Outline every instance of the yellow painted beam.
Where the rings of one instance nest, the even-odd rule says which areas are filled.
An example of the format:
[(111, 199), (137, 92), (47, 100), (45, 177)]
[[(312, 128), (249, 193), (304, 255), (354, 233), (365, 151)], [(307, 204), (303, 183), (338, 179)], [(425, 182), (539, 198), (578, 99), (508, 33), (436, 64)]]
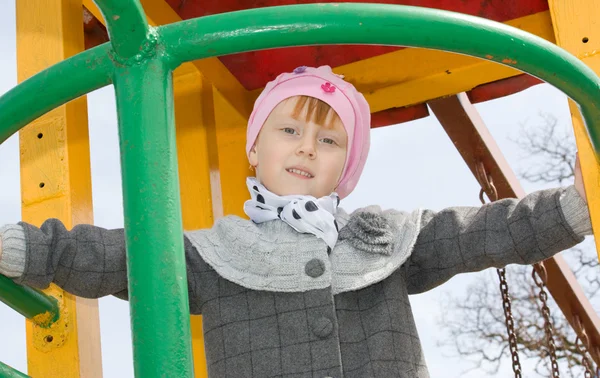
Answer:
[[(214, 172), (218, 170), (218, 162), (216, 152), (215, 125), (212, 95), (212, 85), (205, 80), (195, 67), (189, 65), (179, 67), (174, 73), (174, 88), (176, 127), (182, 212), (184, 229), (191, 230), (212, 227), (214, 220), (214, 208), (220, 208), (220, 195), (215, 202), (212, 198), (212, 193), (218, 193), (218, 175), (214, 177)], [(191, 322), (195, 377), (207, 377), (207, 372), (201, 316), (191, 316)], [(220, 211), (216, 210), (218, 216)]]
[[(386, 67), (397, 67), (399, 71), (403, 71), (409, 76), (396, 82), (391, 78), (385, 77), (389, 84), (374, 90), (369, 89), (373, 82), (357, 83), (357, 89), (362, 92), (369, 103), (373, 113), (396, 107), (400, 107), (427, 102), (433, 99), (468, 91), (479, 85), (514, 76), (522, 73), (514, 69), (497, 64), (476, 60), (472, 58), (460, 55), (420, 49), (407, 49), (403, 55), (398, 57), (402, 59), (395, 65), (388, 60)], [(362, 71), (359, 67), (353, 67), (353, 73)], [(345, 69), (341, 68), (335, 72), (345, 74)], [(409, 62), (422, 62), (415, 65), (409, 65)], [(354, 80), (351, 75), (347, 75), (350, 81)], [(362, 68), (372, 70), (374, 67)], [(412, 67), (412, 72), (408, 70)]]
[[(600, 74), (600, 23), (600, 10), (596, 0), (549, 0), (549, 5), (556, 37), (556, 43), (560, 46), (578, 57), (598, 74)], [(593, 228), (595, 235), (600, 235), (600, 168), (589, 140), (579, 111), (576, 104), (569, 100), (569, 107), (571, 112), (575, 136), (580, 158), (584, 184)], [(595, 238), (596, 249), (600, 259), (600, 238)]]
[(247, 118), (235, 110), (218, 90), (214, 89), (213, 94), (216, 125), (216, 137), (218, 148), (218, 155), (223, 212), (224, 215), (236, 215), (246, 218), (243, 208), (243, 204), (249, 197), (249, 193), (246, 187), (246, 177), (255, 175), (249, 168), (249, 164), (245, 152)]
[[(23, 220), (38, 225), (48, 218), (53, 217), (61, 219), (68, 228), (80, 223), (93, 223), (86, 96), (80, 98), (58, 108), (39, 118), (20, 132), (22, 215)], [(66, 378), (85, 377), (102, 378), (98, 306), (96, 300), (77, 298), (53, 286), (48, 291), (60, 300), (62, 306), (61, 320), (50, 329), (42, 329), (27, 321), (28, 374), (33, 377), (57, 377)], [(16, 2), (17, 50), (17, 67), (19, 82), (58, 62), (84, 50), (81, 4), (81, 0), (54, 0), (42, 2), (38, 0), (20, 0)]]
[(185, 230), (190, 230), (211, 227), (214, 223), (211, 184), (211, 174), (214, 170), (218, 170), (218, 163), (214, 157), (216, 149), (214, 134), (215, 123), (212, 96), (212, 85), (206, 81), (198, 71), (187, 66), (182, 66), (174, 71), (174, 87), (175, 109), (178, 155), (184, 226)]
[[(218, 58), (209, 58), (182, 64), (195, 67), (211, 84), (217, 88), (239, 113), (244, 114), (245, 117), (249, 117), (252, 109), (252, 105), (249, 99), (249, 93), (239, 82), (235, 77), (221, 62)], [(181, 21), (179, 15), (163, 0), (140, 0), (143, 7), (150, 25), (155, 26), (163, 25)], [(101, 13), (93, 1), (94, 0), (82, 0), (84, 6), (99, 20), (104, 24), (105, 22)]]

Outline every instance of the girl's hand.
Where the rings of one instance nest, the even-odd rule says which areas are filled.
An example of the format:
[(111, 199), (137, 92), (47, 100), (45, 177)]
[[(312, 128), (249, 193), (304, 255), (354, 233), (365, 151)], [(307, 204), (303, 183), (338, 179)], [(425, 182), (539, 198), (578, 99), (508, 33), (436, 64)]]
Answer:
[(579, 194), (586, 204), (587, 204), (587, 199), (583, 182), (581, 170), (579, 157), (578, 152), (576, 155), (575, 170), (574, 174), (575, 178), (575, 184), (574, 182), (575, 187)]

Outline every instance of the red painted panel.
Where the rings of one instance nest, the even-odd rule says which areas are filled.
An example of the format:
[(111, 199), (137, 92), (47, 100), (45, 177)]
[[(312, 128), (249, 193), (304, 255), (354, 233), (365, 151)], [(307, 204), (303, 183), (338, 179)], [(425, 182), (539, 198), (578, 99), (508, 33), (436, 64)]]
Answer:
[(389, 109), (372, 114), (371, 119), (371, 128), (376, 128), (407, 122), (429, 116), (429, 111), (426, 104), (419, 104), (401, 108), (395, 108)]
[(109, 40), (108, 34), (106, 29), (104, 25), (98, 20), (83, 6), (83, 15), (84, 37), (84, 45), (86, 50), (106, 42)]
[[(319, 46), (315, 47), (300, 47), (261, 51), (219, 57), (223, 63), (238, 79), (246, 89), (253, 90), (262, 87), (279, 73), (292, 70), (296, 67), (302, 65), (314, 66), (327, 65), (335, 67), (393, 51), (398, 48), (379, 46)], [(393, 1), (351, 0), (347, 2), (379, 2), (435, 8), (454, 11), (478, 16), (501, 22), (540, 12), (548, 9), (547, 0), (400, 0)], [(177, 13), (184, 19), (245, 9), (280, 5), (303, 4), (329, 1), (309, 0), (221, 0), (217, 1), (195, 0), (166, 0)]]
[(522, 74), (516, 76), (477, 86), (467, 93), (470, 101), (474, 104), (510, 95), (521, 91), (535, 85), (543, 83), (543, 81), (527, 74)]

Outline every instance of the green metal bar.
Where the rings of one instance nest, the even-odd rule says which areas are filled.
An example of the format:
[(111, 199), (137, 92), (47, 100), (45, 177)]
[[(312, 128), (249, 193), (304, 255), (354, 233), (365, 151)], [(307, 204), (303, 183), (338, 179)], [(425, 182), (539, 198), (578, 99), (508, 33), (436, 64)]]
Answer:
[(241, 52), (288, 46), (334, 44), (371, 44), (412, 46), (460, 53), (498, 62), (531, 74), (555, 86), (580, 105), (596, 155), (600, 157), (600, 81), (597, 75), (577, 58), (555, 45), (538, 37), (510, 26), (480, 18), (457, 13), (432, 9), (394, 5), (370, 4), (319, 4), (282, 6), (247, 10), (192, 19), (160, 27), (159, 31), (167, 52), (181, 61), (186, 61)]
[(144, 12), (139, 0), (94, 0), (102, 14), (105, 20), (107, 28), (113, 48), (117, 55), (126, 59), (134, 56), (140, 53), (147, 38), (149, 31), (148, 23)]
[(0, 363), (0, 377), (5, 378), (30, 378), (29, 376), (24, 374), (20, 372), (1, 362)]
[(38, 325), (44, 327), (49, 326), (59, 318), (59, 308), (57, 300), (39, 291), (29, 287), (18, 285), (10, 279), (4, 276), (0, 275), (0, 300), (18, 312)]
[(110, 44), (103, 44), (62, 61), (33, 76), (12, 89), (0, 97), (0, 144), (13, 134), (32, 121), (51, 110), (67, 102), (94, 90), (110, 84), (113, 70), (113, 64), (108, 54), (110, 50)]
[(114, 81), (119, 119), (119, 126), (128, 270), (134, 362), (135, 377), (193, 377), (193, 369), (187, 279), (183, 243), (183, 229), (180, 202), (171, 71), (167, 63), (155, 58), (143, 64), (116, 69)]

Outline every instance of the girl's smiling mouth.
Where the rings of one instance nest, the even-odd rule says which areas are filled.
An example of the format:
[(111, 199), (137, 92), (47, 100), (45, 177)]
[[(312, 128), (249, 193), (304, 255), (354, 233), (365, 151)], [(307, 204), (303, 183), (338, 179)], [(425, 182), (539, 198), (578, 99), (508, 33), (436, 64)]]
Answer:
[(308, 172), (305, 170), (297, 168), (287, 168), (286, 171), (296, 176), (299, 176), (303, 178), (307, 178), (309, 179), (315, 177), (309, 172)]

